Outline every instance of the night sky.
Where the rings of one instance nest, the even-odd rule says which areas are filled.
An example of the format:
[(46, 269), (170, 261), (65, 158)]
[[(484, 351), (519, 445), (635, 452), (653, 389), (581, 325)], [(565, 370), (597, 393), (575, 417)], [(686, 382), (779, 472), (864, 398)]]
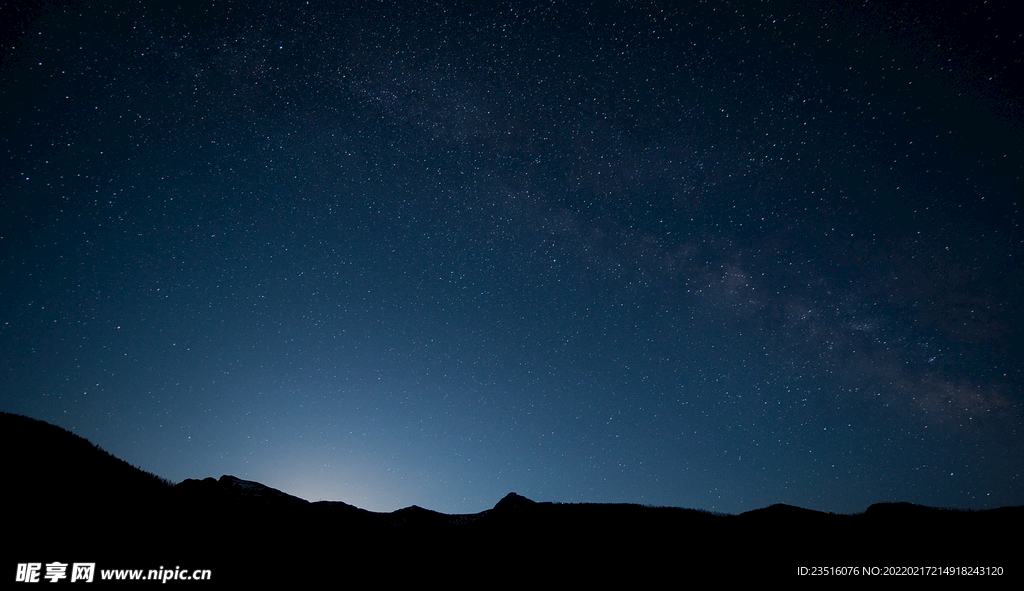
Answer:
[(0, 82), (0, 409), (58, 424), (143, 469), (175, 481), (231, 474), (300, 496), (387, 511), (414, 504), (449, 513), (481, 512), (512, 490), (538, 501), (645, 503), (736, 513), (778, 503), (852, 514), (885, 500), (970, 509), (1024, 504), (1024, 211), (1024, 39), (1020, 23), (1002, 3), (802, 2), (439, 3), (425, 2), (142, 2), (19, 2), (2, 4)]

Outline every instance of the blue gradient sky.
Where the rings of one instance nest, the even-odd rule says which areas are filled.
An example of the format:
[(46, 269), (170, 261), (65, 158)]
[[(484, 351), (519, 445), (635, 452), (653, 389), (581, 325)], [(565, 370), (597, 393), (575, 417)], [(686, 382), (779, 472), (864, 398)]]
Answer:
[(481, 511), (512, 490), (535, 500), (644, 503), (738, 512), (778, 503), (849, 513), (886, 500), (974, 508), (1023, 504), (1021, 288), (1022, 36), (1006, 9), (988, 2), (950, 5), (939, 11), (883, 2), (526, 3), (320, 2), (62, 3), (6, 10), (0, 86), (0, 408), (64, 426), (131, 463), (172, 480), (233, 474), (312, 500), (339, 500), (378, 511), (415, 504), (448, 513)]

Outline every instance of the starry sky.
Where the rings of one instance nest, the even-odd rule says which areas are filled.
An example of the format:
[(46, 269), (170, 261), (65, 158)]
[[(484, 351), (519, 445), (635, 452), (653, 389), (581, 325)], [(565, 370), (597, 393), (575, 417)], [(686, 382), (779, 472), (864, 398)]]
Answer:
[(845, 1), (569, 2), (166, 2), (4, 2), (0, 42), (0, 410), (53, 422), (150, 472), (177, 481), (231, 473), (312, 500), (337, 500), (383, 512), (414, 504), (449, 513), (481, 512), (512, 490), (538, 501), (645, 503), (737, 513), (779, 502), (847, 514), (887, 500), (972, 509), (1024, 504), (1024, 398), (1022, 174), (1024, 167), (1024, 39), (1019, 21), (999, 2), (906, 3)]

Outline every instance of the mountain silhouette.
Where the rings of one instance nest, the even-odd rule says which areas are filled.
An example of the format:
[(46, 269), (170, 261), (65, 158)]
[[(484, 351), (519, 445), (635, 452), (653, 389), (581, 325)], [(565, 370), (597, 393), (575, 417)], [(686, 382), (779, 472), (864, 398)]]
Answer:
[(489, 509), (476, 514), (450, 515), (415, 506), (387, 513), (372, 512), (338, 501), (310, 502), (261, 484), (227, 475), (174, 484), (120, 460), (82, 438), (45, 422), (0, 412), (0, 436), (8, 475), (4, 489), (7, 532), (18, 543), (8, 559), (13, 563), (95, 561), (98, 568), (209, 568), (220, 583), (331, 584), (347, 581), (446, 581), (492, 585), (512, 582), (578, 585), (582, 582), (664, 584), (664, 578), (702, 580), (694, 573), (709, 569), (730, 576), (739, 572), (758, 573), (757, 579), (796, 578), (798, 567), (971, 566), (1004, 568), (1001, 580), (1017, 576), (1018, 546), (1012, 542), (1024, 521), (1024, 506), (978, 511), (938, 509), (905, 503), (879, 503), (856, 515), (839, 515), (780, 504), (732, 516), (698, 510), (630, 504), (565, 504), (535, 501), (511, 492)]

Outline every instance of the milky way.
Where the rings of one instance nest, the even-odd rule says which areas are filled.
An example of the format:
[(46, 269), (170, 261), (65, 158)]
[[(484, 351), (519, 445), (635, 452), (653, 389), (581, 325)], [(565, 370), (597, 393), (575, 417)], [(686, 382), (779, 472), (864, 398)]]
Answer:
[(445, 512), (479, 512), (511, 490), (537, 500), (647, 503), (736, 512), (780, 502), (844, 513), (887, 500), (970, 508), (1023, 504), (1021, 298), (1022, 38), (1003, 8), (980, 3), (937, 13), (883, 3), (806, 6), (801, 3), (631, 3), (585, 9), (558, 4), (268, 3), (171, 6), (141, 1), (26, 9), (3, 34), (3, 212), (0, 223), (0, 408), (67, 427), (127, 461), (172, 480), (231, 474), (314, 500), (329, 498), (380, 511), (414, 504)]

